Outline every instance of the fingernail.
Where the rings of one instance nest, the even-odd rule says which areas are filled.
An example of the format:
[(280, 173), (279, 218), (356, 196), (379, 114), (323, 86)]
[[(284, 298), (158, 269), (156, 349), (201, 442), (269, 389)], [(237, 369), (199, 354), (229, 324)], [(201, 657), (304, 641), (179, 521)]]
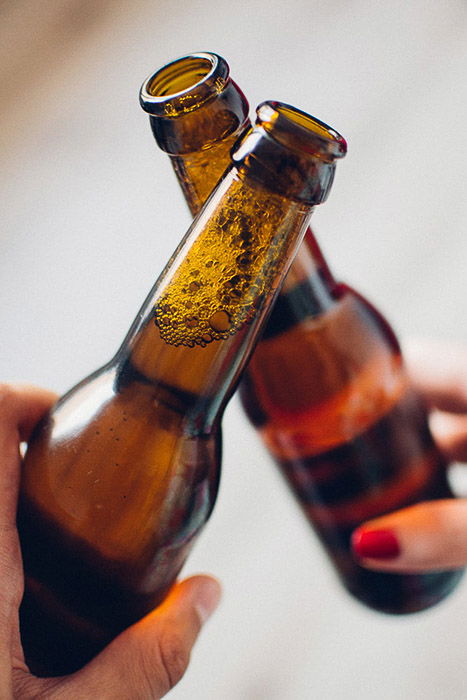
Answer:
[(220, 602), (222, 590), (219, 582), (214, 579), (208, 579), (198, 586), (196, 593), (195, 607), (200, 618), (201, 624), (205, 623), (215, 610)]
[(394, 533), (390, 530), (376, 530), (372, 531), (358, 530), (352, 535), (352, 547), (354, 551), (359, 558), (368, 558), (388, 560), (398, 557), (401, 551), (399, 543)]

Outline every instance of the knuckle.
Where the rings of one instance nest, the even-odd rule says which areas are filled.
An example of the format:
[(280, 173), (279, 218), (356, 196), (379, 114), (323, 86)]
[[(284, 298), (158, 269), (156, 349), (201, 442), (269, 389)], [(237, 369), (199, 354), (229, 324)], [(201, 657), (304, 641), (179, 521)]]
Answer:
[(174, 687), (181, 679), (184, 674), (189, 662), (190, 654), (182, 637), (175, 631), (170, 629), (163, 632), (159, 639), (159, 649), (161, 666), (168, 686), (168, 690)]

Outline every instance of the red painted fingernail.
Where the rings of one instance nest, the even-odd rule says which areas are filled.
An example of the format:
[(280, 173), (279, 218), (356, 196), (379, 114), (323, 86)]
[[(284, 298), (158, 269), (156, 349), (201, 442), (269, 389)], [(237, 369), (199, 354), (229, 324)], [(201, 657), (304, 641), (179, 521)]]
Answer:
[(400, 555), (400, 545), (394, 533), (390, 530), (377, 530), (371, 531), (357, 530), (352, 537), (352, 546), (354, 551), (359, 558), (388, 559), (393, 559)]

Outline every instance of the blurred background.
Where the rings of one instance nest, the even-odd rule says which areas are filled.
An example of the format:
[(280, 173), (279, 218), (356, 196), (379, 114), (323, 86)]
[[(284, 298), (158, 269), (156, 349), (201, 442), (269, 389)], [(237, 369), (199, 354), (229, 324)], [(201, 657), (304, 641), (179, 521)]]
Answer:
[[(62, 392), (111, 357), (190, 219), (167, 158), (155, 147), (147, 118), (138, 106), (138, 90), (145, 77), (166, 62), (191, 51), (212, 50), (224, 56), (253, 106), (266, 98), (290, 102), (334, 126), (349, 141), (348, 157), (339, 164), (332, 196), (314, 215), (313, 226), (335, 273), (367, 295), (386, 314), (403, 339), (415, 335), (467, 341), (466, 305), (467, 211), (465, 166), (467, 158), (467, 6), (463, 0), (373, 2), (369, 0), (301, 0), (172, 2), (168, 0), (50, 0), (47, 4), (23, 0), (0, 0), (0, 114), (2, 227), (0, 234), (0, 380), (38, 383)], [(341, 589), (316, 540), (234, 399), (226, 412), (223, 480), (217, 507), (185, 571), (211, 571), (224, 582), (224, 602), (202, 634), (186, 676), (171, 695), (175, 700), (320, 700), (466, 699), (467, 582), (438, 608), (408, 618), (391, 618), (364, 609)]]

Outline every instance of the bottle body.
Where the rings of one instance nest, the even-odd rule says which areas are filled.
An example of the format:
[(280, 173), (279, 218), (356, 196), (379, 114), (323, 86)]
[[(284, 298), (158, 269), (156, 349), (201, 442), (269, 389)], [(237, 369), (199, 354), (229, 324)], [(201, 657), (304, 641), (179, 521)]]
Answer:
[[(25, 593), (20, 612), (22, 640), (26, 661), (35, 675), (60, 675), (76, 671), (121, 631), (153, 609), (162, 600), (174, 582), (196, 538), (212, 511), (219, 483), (221, 417), (251, 353), (279, 287), (302, 238), (315, 203), (322, 201), (329, 190), (329, 179), (321, 175), (334, 168), (332, 156), (324, 160), (321, 153), (287, 149), (264, 131), (272, 107), (267, 105), (258, 127), (241, 142), (241, 151), (175, 251), (141, 309), (114, 359), (66, 394), (30, 439), (23, 466), (17, 519), (25, 572)], [(258, 159), (249, 164), (250, 151), (258, 148), (267, 139), (268, 156), (261, 155), (261, 168), (277, 150), (292, 169), (300, 158), (295, 193), (286, 181), (282, 192), (268, 188), (258, 177)], [(291, 138), (295, 131), (309, 133), (314, 144), (315, 119), (276, 104), (272, 129)]]
[[(259, 431), (290, 488), (321, 539), (346, 588), (362, 602), (375, 609), (396, 614), (422, 610), (438, 602), (454, 588), (462, 574), (458, 571), (412, 576), (372, 572), (358, 565), (351, 554), (350, 537), (353, 529), (367, 519), (416, 502), (453, 496), (446, 477), (446, 464), (434, 445), (428, 426), (426, 409), (408, 386), (396, 337), (379, 313), (359, 295), (336, 282), (310, 228), (294, 260), (265, 329), (242, 380), (239, 393), (247, 415)], [(234, 128), (245, 128), (248, 106), (239, 88), (229, 79), (228, 88), (197, 108), (191, 103), (189, 121), (176, 104), (172, 113), (170, 148), (160, 142), (158, 127), (159, 115), (148, 108), (157, 142), (169, 154), (192, 214), (198, 211), (206, 192), (216, 184), (228, 160)], [(152, 84), (158, 87), (192, 69), (193, 57), (185, 57), (154, 77)], [(268, 177), (283, 177), (283, 168), (278, 164)], [(224, 118), (216, 132), (216, 116), (221, 109)], [(211, 61), (223, 60), (211, 54)], [(228, 68), (224, 62), (224, 75), (228, 76)], [(143, 107), (148, 96), (143, 94)]]
[(216, 498), (220, 466), (220, 441), (218, 429), (202, 435), (194, 433), (184, 417), (192, 402), (201, 398), (187, 395), (141, 375), (130, 367), (106, 367), (63, 397), (29, 445), (18, 512), (18, 523), (25, 567), (26, 589), (20, 612), (22, 642), (30, 669), (39, 675), (62, 675), (81, 667), (121, 631), (159, 604), (176, 578), (199, 532), (210, 515)]
[[(22, 642), (29, 667), (38, 675), (59, 675), (77, 670), (117, 634), (159, 604), (175, 580), (199, 531), (210, 515), (216, 497), (220, 465), (220, 417), (251, 349), (288, 258), (293, 254), (306, 224), (310, 209), (244, 183), (236, 168), (224, 181), (177, 250), (142, 309), (114, 360), (64, 396), (31, 440), (25, 457), (17, 521), (23, 553), (26, 589), (21, 609)], [(267, 200), (273, 214), (267, 223), (252, 213)], [(46, 629), (56, 654), (53, 659), (50, 646), (42, 651), (39, 642)], [(41, 663), (36, 656), (45, 653)]]
[(453, 497), (447, 478), (447, 465), (435, 445), (429, 430), (425, 407), (408, 382), (399, 348), (391, 330), (384, 320), (362, 297), (343, 285), (337, 285), (326, 309), (316, 312), (317, 284), (315, 278), (310, 286), (305, 279), (279, 298), (242, 381), (239, 393), (246, 413), (259, 432), (282, 475), (325, 548), (345, 588), (362, 603), (381, 612), (396, 614), (412, 613), (436, 604), (452, 591), (462, 576), (461, 571), (447, 571), (422, 574), (397, 574), (373, 571), (360, 566), (352, 554), (351, 533), (364, 521), (417, 502)]

